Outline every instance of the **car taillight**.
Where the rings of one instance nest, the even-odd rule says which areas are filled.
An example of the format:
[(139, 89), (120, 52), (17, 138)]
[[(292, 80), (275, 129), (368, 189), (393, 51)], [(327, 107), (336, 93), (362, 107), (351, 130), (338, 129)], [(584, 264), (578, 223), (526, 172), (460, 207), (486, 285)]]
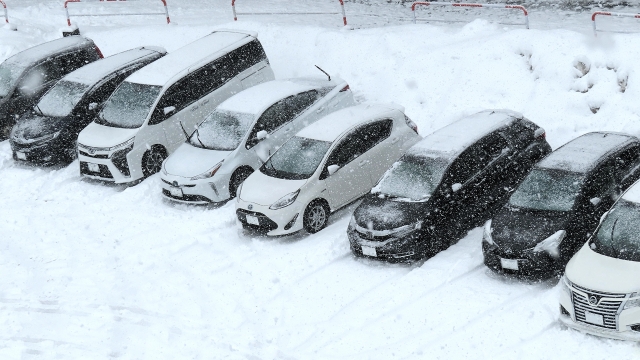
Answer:
[(347, 85), (341, 89), (340, 92), (344, 92), (350, 90), (350, 89), (349, 85)]
[(412, 120), (405, 116), (406, 123), (412, 130), (418, 134), (418, 128), (417, 124), (412, 121)]
[(101, 58), (105, 58), (104, 57), (100, 49), (96, 46), (95, 47), (96, 51), (99, 57), (99, 58), (103, 59)]
[(542, 128), (538, 128), (534, 133), (534, 139), (537, 140), (545, 140), (546, 138), (546, 131)]

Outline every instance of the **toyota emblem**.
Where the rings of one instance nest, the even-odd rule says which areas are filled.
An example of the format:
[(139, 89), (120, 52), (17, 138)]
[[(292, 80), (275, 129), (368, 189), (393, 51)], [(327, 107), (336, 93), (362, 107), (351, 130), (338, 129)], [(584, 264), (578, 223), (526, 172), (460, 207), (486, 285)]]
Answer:
[(178, 187), (178, 185), (177, 181), (173, 181), (173, 185), (174, 187)]
[(253, 209), (253, 205), (251, 204), (249, 204), (248, 207), (249, 210), (252, 210)]
[(95, 149), (91, 148), (87, 150), (90, 152), (88, 153), (92, 155), (95, 154), (96, 150), (95, 152)]
[(374, 238), (373, 232), (369, 231), (368, 233), (367, 231), (367, 238), (371, 240)]
[(598, 301), (597, 297), (593, 295), (589, 297), (589, 303), (594, 306), (597, 305)]

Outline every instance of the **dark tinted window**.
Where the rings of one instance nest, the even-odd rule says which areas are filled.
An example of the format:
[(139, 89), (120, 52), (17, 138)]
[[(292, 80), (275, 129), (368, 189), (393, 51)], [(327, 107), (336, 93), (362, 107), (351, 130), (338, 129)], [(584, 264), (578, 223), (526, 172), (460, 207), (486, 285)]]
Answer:
[(127, 76), (122, 75), (118, 75), (100, 85), (98, 88), (94, 89), (87, 102), (88, 104), (93, 103), (100, 105), (104, 103), (126, 77)]
[(640, 147), (634, 146), (630, 148), (625, 150), (619, 154), (616, 158), (616, 177), (619, 181), (623, 181), (629, 176), (637, 172), (640, 165)]
[(590, 248), (594, 251), (605, 256), (630, 261), (640, 262), (640, 233), (637, 231), (640, 226), (640, 206), (627, 200), (621, 199), (608, 214), (603, 221), (596, 234), (590, 241)]
[(316, 90), (310, 91), (291, 96), (279, 101), (264, 111), (256, 123), (248, 138), (246, 147), (249, 149), (259, 142), (256, 138), (258, 132), (263, 130), (271, 133), (285, 124), (291, 121), (318, 100), (318, 94)]
[(481, 168), (487, 167), (490, 163), (498, 158), (508, 149), (509, 145), (505, 139), (501, 135), (495, 134), (484, 139), (480, 144), (478, 153), (480, 161)]
[(24, 73), (17, 86), (17, 90), (14, 94), (17, 96), (27, 96), (31, 95), (43, 85), (55, 80), (58, 78), (55, 62), (50, 60), (33, 67)]
[(229, 63), (232, 64), (231, 71), (231, 75), (232, 77), (237, 75), (243, 71), (260, 62), (267, 60), (266, 55), (259, 41), (255, 40), (240, 47), (229, 54), (230, 56)]
[(591, 198), (598, 197), (604, 199), (605, 197), (614, 195), (617, 183), (614, 174), (614, 166), (612, 161), (601, 166), (588, 176), (585, 192), (585, 200), (589, 201)]
[(55, 64), (56, 70), (54, 74), (55, 79), (61, 78), (65, 75), (83, 66), (89, 62), (87, 58), (86, 50), (83, 51), (75, 52), (59, 56), (54, 60)]

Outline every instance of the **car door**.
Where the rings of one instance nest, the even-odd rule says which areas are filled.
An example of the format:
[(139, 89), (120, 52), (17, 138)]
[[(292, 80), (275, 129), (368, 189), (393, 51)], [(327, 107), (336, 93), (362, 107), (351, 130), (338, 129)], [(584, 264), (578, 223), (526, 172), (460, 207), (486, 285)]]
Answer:
[[(328, 157), (324, 164), (323, 172), (321, 173), (320, 180), (324, 180), (327, 191), (327, 199), (331, 208), (336, 209), (341, 207), (349, 203), (369, 191), (373, 185), (369, 168), (372, 160), (372, 156), (373, 152), (369, 151), (374, 145), (366, 135), (369, 133), (366, 124), (354, 130), (342, 138)], [(332, 165), (340, 166), (334, 174), (329, 175), (328, 167)]]
[(501, 132), (496, 132), (485, 137), (479, 142), (478, 153), (481, 164), (486, 164), (479, 172), (475, 192), (477, 208), (482, 211), (486, 211), (499, 201), (505, 198), (509, 193), (510, 189), (517, 181), (517, 173), (516, 165), (519, 159), (516, 155), (513, 148), (509, 143)]
[(375, 185), (381, 177), (400, 156), (400, 151), (397, 145), (400, 141), (400, 138), (396, 136), (394, 139), (390, 139), (393, 127), (393, 119), (384, 119), (364, 126), (361, 131), (365, 144), (363, 145), (369, 159), (367, 164), (372, 184)]

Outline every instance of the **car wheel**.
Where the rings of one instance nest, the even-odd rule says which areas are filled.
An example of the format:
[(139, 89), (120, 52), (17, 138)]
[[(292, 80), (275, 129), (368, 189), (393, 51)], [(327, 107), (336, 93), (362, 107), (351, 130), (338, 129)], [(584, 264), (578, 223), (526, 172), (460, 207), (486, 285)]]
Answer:
[(305, 210), (303, 218), (303, 226), (307, 232), (311, 233), (315, 233), (323, 229), (326, 225), (328, 221), (329, 215), (329, 210), (327, 206), (321, 201), (315, 201), (309, 204)]
[(253, 173), (253, 169), (247, 168), (240, 168), (235, 171), (230, 181), (229, 188), (230, 199), (237, 197), (237, 191), (240, 185)]
[(162, 166), (162, 163), (166, 157), (166, 151), (161, 148), (155, 147), (145, 153), (142, 159), (142, 168), (144, 177), (148, 177), (159, 172)]

